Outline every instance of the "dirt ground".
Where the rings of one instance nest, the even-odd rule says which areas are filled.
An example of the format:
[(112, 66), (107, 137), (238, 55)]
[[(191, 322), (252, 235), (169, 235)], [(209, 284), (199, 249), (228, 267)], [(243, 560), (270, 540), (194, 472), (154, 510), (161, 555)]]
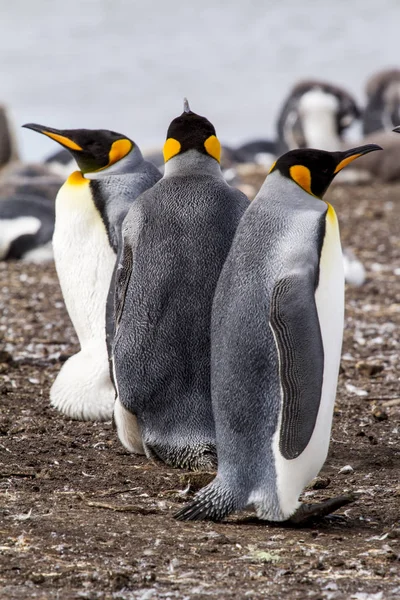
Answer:
[(147, 599), (165, 598), (198, 600), (202, 598), (243, 599), (382, 600), (400, 598), (400, 442), (399, 340), (400, 307), (400, 185), (332, 188), (329, 197), (336, 207), (340, 219), (344, 246), (351, 247), (367, 267), (367, 282), (361, 288), (346, 287), (346, 323), (342, 364), (329, 457), (318, 479), (303, 495), (309, 502), (353, 491), (358, 493), (358, 500), (335, 515), (303, 529), (267, 525), (256, 521), (252, 513), (239, 513), (220, 524), (175, 522), (171, 516), (202, 482), (201, 478), (126, 453), (121, 446), (110, 423), (74, 423), (49, 407), (49, 389), (64, 359), (77, 350), (77, 341), (65, 310), (53, 265), (0, 264), (0, 514), (0, 599)]

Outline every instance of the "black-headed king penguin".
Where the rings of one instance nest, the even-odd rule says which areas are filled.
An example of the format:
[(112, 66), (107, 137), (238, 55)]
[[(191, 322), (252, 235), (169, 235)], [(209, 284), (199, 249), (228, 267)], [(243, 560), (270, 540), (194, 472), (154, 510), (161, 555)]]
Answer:
[[(353, 160), (380, 147), (368, 145), (343, 152), (330, 152), (308, 149), (290, 151), (276, 161), (260, 190), (241, 220), (218, 283), (213, 306), (211, 344), (211, 379), (212, 403), (216, 426), (218, 473), (214, 481), (197, 494), (194, 501), (176, 514), (180, 520), (220, 519), (232, 512), (253, 504), (260, 519), (285, 521), (301, 510), (298, 498), (305, 486), (317, 475), (327, 456), (341, 352), (344, 321), (344, 273), (338, 223), (334, 208), (321, 198), (338, 172)], [(312, 510), (316, 516), (343, 504), (332, 499)]]
[(163, 178), (150, 190), (141, 195), (128, 214), (123, 226), (123, 254), (116, 282), (116, 331), (113, 350), (114, 377), (117, 393), (114, 417), (121, 443), (130, 451), (158, 457), (172, 466), (193, 469), (206, 469), (215, 466), (215, 430), (211, 407), (210, 382), (210, 330), (211, 306), (216, 284), (239, 221), (249, 203), (247, 196), (226, 184), (220, 169), (220, 144), (213, 125), (205, 118), (193, 113), (185, 100), (183, 114), (171, 122), (164, 147), (165, 171)]
[(114, 324), (114, 292), (112, 282), (117, 253), (121, 245), (121, 225), (128, 210), (137, 197), (160, 179), (161, 175), (155, 166), (144, 160), (138, 146), (126, 136), (107, 130), (90, 130), (86, 129), (60, 130), (29, 123), (25, 127), (46, 135), (70, 151), (80, 169), (71, 174), (58, 193), (56, 200), (56, 218), (53, 242), (55, 263), (65, 303), (79, 340), (81, 350), (66, 361), (52, 386), (50, 394), (51, 404), (66, 415), (75, 419), (96, 420), (111, 419), (115, 397), (115, 391), (111, 380), (107, 347), (111, 342)]

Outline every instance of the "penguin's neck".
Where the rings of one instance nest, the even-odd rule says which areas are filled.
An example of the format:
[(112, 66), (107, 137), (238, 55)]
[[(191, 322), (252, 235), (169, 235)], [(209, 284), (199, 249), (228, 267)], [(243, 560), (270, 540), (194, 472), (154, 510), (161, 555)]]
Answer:
[(90, 173), (86, 173), (85, 176), (86, 179), (94, 180), (98, 180), (107, 177), (111, 175), (122, 175), (127, 173), (131, 173), (137, 169), (137, 168), (144, 160), (141, 152), (136, 145), (125, 157), (113, 164), (109, 167), (105, 169), (96, 172)]
[(194, 149), (193, 150), (189, 150), (182, 154), (179, 154), (169, 160), (165, 164), (164, 173), (164, 177), (198, 174), (207, 174), (213, 176), (222, 177), (221, 169), (219, 163), (213, 158), (201, 153)]
[(294, 208), (298, 208), (302, 210), (308, 208), (314, 208), (318, 207), (326, 210), (326, 202), (319, 198), (308, 193), (300, 186), (291, 179), (282, 174), (277, 170), (268, 175), (253, 202), (254, 203), (259, 196), (261, 202), (265, 202), (268, 197), (268, 204), (275, 204), (279, 207), (285, 205)]
[(321, 90), (311, 90), (302, 97), (299, 103), (298, 109), (301, 121), (306, 147), (335, 151), (341, 149), (341, 141), (338, 133), (337, 122), (337, 118), (339, 107), (339, 101), (334, 95), (326, 93)]

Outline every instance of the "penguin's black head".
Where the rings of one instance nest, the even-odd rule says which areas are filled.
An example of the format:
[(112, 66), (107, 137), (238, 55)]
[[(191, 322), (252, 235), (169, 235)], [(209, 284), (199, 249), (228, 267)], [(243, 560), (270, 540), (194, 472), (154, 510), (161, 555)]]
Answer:
[(204, 117), (198, 115), (191, 111), (186, 98), (184, 101), (184, 112), (172, 121), (168, 129), (166, 141), (163, 148), (164, 160), (166, 162), (175, 156), (194, 149), (201, 153), (213, 157), (219, 164), (221, 153), (221, 146), (216, 134), (214, 126)]
[(341, 152), (331, 152), (314, 149), (298, 149), (290, 151), (281, 156), (271, 167), (270, 173), (277, 172), (290, 179), (311, 195), (322, 198), (336, 174), (353, 161), (363, 155), (373, 151), (383, 149), (379, 146), (374, 144), (369, 144)]
[(135, 146), (134, 142), (122, 134), (107, 130), (74, 129), (70, 130), (60, 130), (31, 123), (22, 126), (43, 134), (56, 141), (69, 151), (77, 163), (82, 173), (93, 173), (107, 168), (116, 163), (129, 154)]

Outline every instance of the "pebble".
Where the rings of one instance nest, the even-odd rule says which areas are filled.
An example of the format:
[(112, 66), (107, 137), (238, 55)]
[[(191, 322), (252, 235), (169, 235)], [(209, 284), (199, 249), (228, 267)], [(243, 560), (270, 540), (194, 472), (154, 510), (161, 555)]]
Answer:
[(369, 363), (361, 361), (356, 364), (356, 368), (360, 373), (361, 374), (369, 377), (373, 377), (380, 373), (384, 370), (384, 366), (380, 364), (376, 363)]
[(339, 470), (339, 474), (346, 474), (350, 473), (354, 471), (353, 467), (350, 465), (346, 465)]
[(376, 407), (372, 412), (372, 414), (375, 420), (378, 421), (383, 421), (388, 420), (388, 415), (385, 411), (378, 407)]
[(360, 397), (363, 397), (368, 396), (368, 392), (351, 384), (347, 383), (345, 385), (347, 391)]
[(329, 477), (317, 477), (312, 484), (312, 488), (315, 490), (324, 489), (328, 487), (331, 481)]

